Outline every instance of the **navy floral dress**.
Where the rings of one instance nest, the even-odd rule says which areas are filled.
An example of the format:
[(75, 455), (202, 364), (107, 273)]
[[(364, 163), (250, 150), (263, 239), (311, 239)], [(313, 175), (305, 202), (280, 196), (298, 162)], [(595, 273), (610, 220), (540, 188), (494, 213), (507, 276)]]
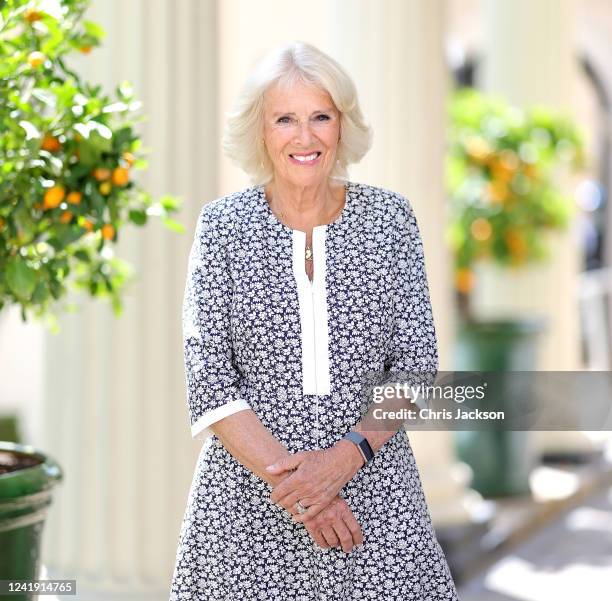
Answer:
[(304, 255), (305, 233), (283, 224), (270, 209), (262, 186), (253, 186), (206, 204), (200, 213), (189, 260), (183, 308), (183, 327), (187, 392), (192, 436), (204, 440), (194, 474), (179, 539), (169, 601), (353, 601), (359, 599), (417, 601), (457, 600), (457, 594), (443, 551), (437, 541), (408, 436), (402, 427), (340, 492), (363, 529), (364, 544), (347, 554), (338, 548), (319, 548), (302, 525), (293, 522), (288, 512), (270, 500), (271, 487), (236, 460), (209, 428), (212, 423), (239, 410), (252, 409), (264, 424), (291, 452), (330, 447), (359, 421), (364, 411), (361, 374), (386, 371), (437, 370), (438, 356), (420, 235), (411, 205), (403, 195), (381, 188), (347, 181), (345, 206), (336, 221), (313, 228), (314, 279), (311, 283), (305, 271)]

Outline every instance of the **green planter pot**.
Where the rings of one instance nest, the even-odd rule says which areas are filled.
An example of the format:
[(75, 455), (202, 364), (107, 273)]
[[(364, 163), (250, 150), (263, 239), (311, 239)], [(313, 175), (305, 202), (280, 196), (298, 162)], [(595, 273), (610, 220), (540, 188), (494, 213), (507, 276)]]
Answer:
[[(517, 431), (478, 430), (454, 432), (455, 447), (458, 457), (472, 468), (474, 476), (470, 486), (485, 496), (493, 497), (529, 494), (529, 476), (537, 462), (537, 457), (530, 443), (530, 431)], [(457, 371), (492, 371), (496, 372), (533, 371), (537, 357), (537, 338), (544, 328), (544, 321), (540, 319), (511, 320), (470, 321), (461, 323), (458, 331), (455, 363)], [(511, 401), (502, 394), (495, 399), (495, 409), (504, 410), (511, 414)]]
[[(0, 442), (0, 521), (0, 580), (29, 580), (38, 579), (41, 536), (48, 507), (51, 503), (53, 487), (62, 479), (62, 471), (58, 464), (50, 457), (41, 451), (30, 446), (6, 442)], [(35, 598), (32, 593), (0, 595), (1, 601), (28, 601)], [(17, 461), (23, 467), (5, 473), (3, 469)]]

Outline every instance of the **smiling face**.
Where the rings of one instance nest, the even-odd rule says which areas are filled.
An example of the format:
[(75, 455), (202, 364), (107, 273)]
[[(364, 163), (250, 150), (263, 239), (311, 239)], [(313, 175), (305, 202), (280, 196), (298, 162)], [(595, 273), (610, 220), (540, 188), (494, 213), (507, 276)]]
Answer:
[(300, 82), (288, 87), (271, 86), (264, 95), (264, 143), (274, 168), (274, 179), (280, 178), (295, 186), (314, 186), (328, 180), (335, 163), (340, 130), (340, 115), (329, 94), (318, 87)]

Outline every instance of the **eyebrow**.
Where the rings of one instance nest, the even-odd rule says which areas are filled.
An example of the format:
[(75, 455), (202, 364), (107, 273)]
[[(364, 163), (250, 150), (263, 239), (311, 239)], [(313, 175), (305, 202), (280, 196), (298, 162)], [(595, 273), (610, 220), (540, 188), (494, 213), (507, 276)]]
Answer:
[[(271, 117), (275, 118), (282, 115), (283, 116), (293, 116), (296, 114), (292, 112), (275, 112)], [(331, 107), (324, 109), (315, 111), (311, 114), (326, 113), (333, 112), (333, 107)]]

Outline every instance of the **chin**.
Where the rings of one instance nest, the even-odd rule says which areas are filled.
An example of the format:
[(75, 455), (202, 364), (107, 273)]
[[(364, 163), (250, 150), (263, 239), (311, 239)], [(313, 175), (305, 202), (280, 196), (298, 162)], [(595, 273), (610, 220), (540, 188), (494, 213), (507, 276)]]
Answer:
[(313, 172), (309, 173), (301, 172), (292, 172), (287, 175), (287, 179), (291, 182), (296, 185), (315, 185), (328, 180), (330, 176), (330, 174), (326, 172), (320, 171)]

